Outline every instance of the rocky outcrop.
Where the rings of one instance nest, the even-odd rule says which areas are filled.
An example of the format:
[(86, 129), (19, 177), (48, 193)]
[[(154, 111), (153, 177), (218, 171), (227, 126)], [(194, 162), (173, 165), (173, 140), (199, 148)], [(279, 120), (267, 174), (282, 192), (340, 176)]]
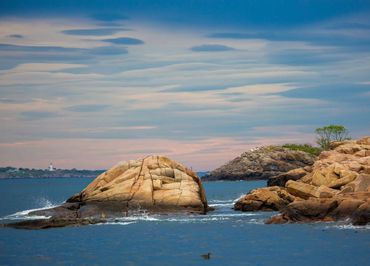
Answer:
[(315, 156), (309, 154), (301, 151), (296, 151), (278, 146), (268, 146), (259, 148), (246, 152), (224, 165), (211, 172), (202, 178), (202, 180), (214, 181), (217, 180), (246, 180), (267, 179), (294, 169), (312, 165), (314, 162)]
[(135, 160), (121, 163), (99, 176), (81, 192), (68, 199), (67, 202), (83, 202), (87, 203), (96, 202), (105, 202), (109, 201), (118, 202), (130, 209), (139, 207), (148, 209), (169, 208), (191, 208), (202, 211), (207, 208), (205, 193), (199, 178), (193, 171), (174, 161), (162, 156), (150, 156), (140, 160)]
[(310, 198), (307, 200), (295, 201), (287, 206), (280, 215), (271, 218), (266, 223), (272, 224), (277, 224), (291, 222), (306, 222), (329, 221), (334, 221), (347, 219), (349, 218), (354, 225), (366, 225), (370, 220), (370, 193), (366, 192), (364, 193), (357, 193), (354, 195), (349, 194), (331, 198)]
[(253, 190), (246, 195), (242, 197), (235, 203), (234, 208), (235, 210), (246, 211), (276, 211), (281, 209), (289, 204), (295, 200), (295, 197), (287, 192), (285, 189), (277, 186), (272, 186), (274, 187), (269, 187), (258, 189)]
[(124, 162), (120, 163), (104, 173), (100, 175), (83, 190), (75, 195), (69, 198), (66, 203), (55, 208), (31, 212), (29, 215), (43, 216), (47, 216), (52, 218), (42, 221), (38, 220), (34, 222), (28, 221), (8, 225), (13, 227), (36, 228), (44, 228), (69, 225), (89, 224), (99, 222), (103, 222), (108, 219), (118, 217), (127, 216), (130, 211), (145, 210), (149, 212), (165, 212), (182, 211), (196, 213), (205, 213), (208, 209), (207, 201), (203, 187), (199, 178), (193, 171), (178, 163), (166, 157), (160, 156), (149, 156), (143, 159)]
[[(281, 214), (270, 219), (268, 223), (302, 222), (321, 221), (331, 221), (349, 219), (355, 224), (365, 224), (370, 223), (370, 137), (366, 137), (356, 141), (347, 141), (333, 144), (333, 150), (322, 152), (319, 157), (310, 170), (306, 169), (299, 169), (293, 170), (294, 174), (288, 172), (285, 176), (298, 176), (306, 172), (302, 177), (296, 179), (292, 178), (284, 182), (284, 187), (269, 187), (254, 190), (236, 202), (234, 208), (237, 210), (248, 211), (252, 210), (267, 209), (263, 206), (273, 206), (270, 210), (279, 210)], [(277, 204), (271, 204), (272, 201)]]

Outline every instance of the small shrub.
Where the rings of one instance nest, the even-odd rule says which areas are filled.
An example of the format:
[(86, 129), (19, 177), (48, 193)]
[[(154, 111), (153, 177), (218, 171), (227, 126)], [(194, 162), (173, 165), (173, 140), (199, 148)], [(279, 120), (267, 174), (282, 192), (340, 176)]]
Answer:
[(313, 146), (309, 144), (284, 144), (282, 147), (292, 150), (301, 151), (317, 156), (319, 155), (322, 150), (321, 148)]
[(349, 133), (348, 129), (341, 125), (329, 125), (319, 128), (318, 127), (315, 131), (317, 135), (317, 144), (324, 150), (329, 150), (331, 142), (336, 141), (342, 141), (352, 139), (349, 137)]

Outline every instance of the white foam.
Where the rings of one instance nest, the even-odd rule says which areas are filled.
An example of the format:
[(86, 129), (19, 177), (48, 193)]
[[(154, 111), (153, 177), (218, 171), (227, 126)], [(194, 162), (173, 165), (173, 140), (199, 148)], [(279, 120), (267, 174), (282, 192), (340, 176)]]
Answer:
[(205, 222), (208, 221), (215, 221), (228, 220), (231, 218), (227, 217), (211, 217), (193, 218), (180, 217), (178, 218), (167, 218), (160, 221), (172, 222), (187, 223)]
[(43, 207), (32, 209), (25, 210), (14, 213), (1, 218), (0, 219), (3, 220), (20, 220), (39, 219), (48, 219), (51, 217), (49, 216), (29, 216), (29, 213), (35, 211), (43, 210), (59, 206), (56, 204), (54, 204), (48, 200), (43, 198), (42, 197), (39, 201), (41, 204), (42, 202)]
[(247, 193), (243, 193), (245, 194), (242, 194), (237, 198), (234, 200), (233, 199), (233, 204), (234, 204), (245, 196)]
[(362, 226), (358, 226), (349, 224), (344, 224), (340, 225), (336, 225), (326, 226), (325, 228), (327, 229), (334, 228), (342, 230), (370, 230), (370, 224)]
[(263, 219), (249, 219), (251, 220), (247, 221), (247, 223), (254, 224), (263, 224), (264, 226), (265, 223)]
[(100, 223), (94, 224), (97, 225), (125, 225), (134, 224), (137, 222), (124, 222), (112, 221), (108, 221), (110, 222)]
[(213, 200), (207, 201), (210, 203), (233, 203), (234, 200), (232, 199), (230, 200)]
[(236, 217), (251, 216), (255, 216), (260, 215), (259, 213), (243, 212), (239, 213), (231, 213), (215, 214), (211, 214), (208, 216), (217, 217)]
[(139, 216), (131, 216), (115, 218), (114, 221), (119, 222), (126, 222), (143, 221), (160, 221), (160, 219), (156, 217), (147, 215), (141, 215), (143, 216), (137, 215)]
[(214, 204), (209, 204), (210, 207), (232, 207), (233, 205), (233, 203), (218, 203)]

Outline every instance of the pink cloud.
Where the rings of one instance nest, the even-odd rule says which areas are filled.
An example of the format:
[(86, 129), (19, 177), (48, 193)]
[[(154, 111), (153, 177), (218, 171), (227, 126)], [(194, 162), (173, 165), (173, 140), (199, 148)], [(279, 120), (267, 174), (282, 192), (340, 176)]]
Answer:
[[(182, 141), (167, 139), (48, 139), (27, 141), (8, 143), (0, 143), (1, 166), (12, 166), (36, 168), (46, 168), (51, 161), (58, 168), (99, 169), (105, 169), (114, 165), (119, 161), (141, 158), (150, 154), (162, 154), (181, 162), (197, 171), (202, 170), (211, 170), (221, 165), (253, 147), (265, 145), (280, 144), (290, 142), (312, 142), (312, 134), (305, 135), (301, 133), (293, 131), (284, 136), (272, 137), (259, 137), (251, 139), (235, 139), (227, 137), (212, 138), (200, 140), (180, 140)], [(271, 128), (260, 128), (255, 131), (260, 132), (266, 130), (271, 130)]]

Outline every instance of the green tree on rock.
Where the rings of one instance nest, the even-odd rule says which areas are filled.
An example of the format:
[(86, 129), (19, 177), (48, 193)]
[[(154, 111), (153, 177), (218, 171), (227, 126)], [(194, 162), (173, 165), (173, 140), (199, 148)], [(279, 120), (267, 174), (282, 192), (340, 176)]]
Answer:
[(327, 150), (330, 149), (330, 143), (336, 141), (342, 141), (350, 139), (348, 129), (341, 125), (329, 125), (319, 128), (318, 127), (315, 131), (318, 136), (317, 137), (317, 143), (323, 150)]

